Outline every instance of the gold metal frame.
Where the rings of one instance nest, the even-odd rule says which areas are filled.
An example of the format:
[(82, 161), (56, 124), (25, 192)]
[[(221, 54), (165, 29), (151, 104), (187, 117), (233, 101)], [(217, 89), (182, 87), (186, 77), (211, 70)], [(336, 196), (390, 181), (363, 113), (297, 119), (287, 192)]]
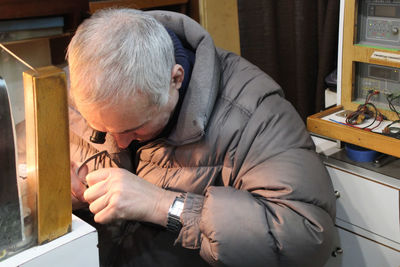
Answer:
[(31, 204), (31, 209), (35, 211), (37, 224), (38, 242), (40, 244), (50, 241), (70, 231), (72, 218), (70, 170), (68, 110), (65, 73), (61, 69), (50, 66), (24, 72), (23, 74), (25, 101), (26, 125), (27, 166), (29, 186), (29, 190), (34, 190), (37, 194), (36, 205)]

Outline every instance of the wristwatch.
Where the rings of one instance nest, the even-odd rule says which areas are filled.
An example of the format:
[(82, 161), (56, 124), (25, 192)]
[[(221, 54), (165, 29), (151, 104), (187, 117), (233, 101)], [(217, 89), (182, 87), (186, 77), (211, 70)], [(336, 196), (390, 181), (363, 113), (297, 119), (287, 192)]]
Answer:
[(177, 233), (180, 232), (181, 228), (182, 228), (182, 224), (180, 220), (180, 216), (183, 210), (184, 204), (185, 194), (181, 194), (175, 198), (172, 204), (169, 209), (168, 213), (167, 222), (167, 230)]

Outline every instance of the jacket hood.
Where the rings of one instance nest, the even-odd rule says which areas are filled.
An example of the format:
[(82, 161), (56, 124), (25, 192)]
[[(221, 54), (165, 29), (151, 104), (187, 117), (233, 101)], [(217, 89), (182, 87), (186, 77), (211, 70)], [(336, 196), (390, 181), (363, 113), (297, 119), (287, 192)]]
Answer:
[(214, 43), (208, 32), (195, 21), (185, 15), (177, 13), (165, 11), (148, 11), (146, 13), (152, 16), (165, 26), (170, 29), (183, 41), (190, 45), (192, 49), (196, 53), (195, 64), (193, 68), (191, 78), (179, 114), (177, 123), (175, 127), (168, 138), (171, 143), (182, 144), (190, 143), (197, 140), (203, 136), (206, 127), (216, 99), (220, 82), (221, 65), (218, 56)]

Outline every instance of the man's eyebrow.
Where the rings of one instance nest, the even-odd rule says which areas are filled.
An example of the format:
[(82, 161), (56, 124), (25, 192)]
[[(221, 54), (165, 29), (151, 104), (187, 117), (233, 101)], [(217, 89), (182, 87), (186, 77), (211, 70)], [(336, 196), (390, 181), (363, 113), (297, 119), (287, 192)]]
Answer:
[[(122, 134), (132, 131), (136, 130), (142, 127), (143, 126), (149, 122), (147, 121), (138, 126), (133, 128), (129, 129), (119, 132), (109, 132), (107, 133), (114, 134)], [(88, 125), (94, 130), (99, 131), (90, 124)]]
[(122, 134), (136, 130), (140, 128), (146, 124), (147, 122), (147, 121), (138, 126), (130, 129), (124, 130), (125, 131), (114, 133), (117, 134)]

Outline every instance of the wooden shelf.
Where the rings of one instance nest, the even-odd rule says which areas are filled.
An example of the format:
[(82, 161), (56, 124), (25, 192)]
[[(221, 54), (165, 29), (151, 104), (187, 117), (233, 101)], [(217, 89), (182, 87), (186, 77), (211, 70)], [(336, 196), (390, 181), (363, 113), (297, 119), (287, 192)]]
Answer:
[(186, 10), (186, 5), (188, 2), (188, 0), (114, 0), (114, 1), (111, 0), (107, 1), (102, 1), (90, 2), (89, 5), (90, 13), (93, 13), (101, 9), (113, 7), (121, 7), (139, 9), (145, 9), (156, 8), (175, 5), (183, 5), (181, 12)]
[(349, 143), (363, 147), (400, 158), (400, 139), (390, 137), (377, 133), (371, 132), (364, 130), (328, 121), (323, 119), (325, 117), (341, 110), (343, 110), (343, 106), (338, 106), (313, 115), (307, 118), (307, 129), (312, 133), (334, 139)]
[(83, 19), (83, 17), (87, 15), (89, 7), (87, 0), (51, 1), (53, 0), (16, 0), (12, 1), (8, 0), (0, 0), (0, 20), (4, 20), (51, 16), (63, 16), (65, 19), (64, 31), (74, 31)]

